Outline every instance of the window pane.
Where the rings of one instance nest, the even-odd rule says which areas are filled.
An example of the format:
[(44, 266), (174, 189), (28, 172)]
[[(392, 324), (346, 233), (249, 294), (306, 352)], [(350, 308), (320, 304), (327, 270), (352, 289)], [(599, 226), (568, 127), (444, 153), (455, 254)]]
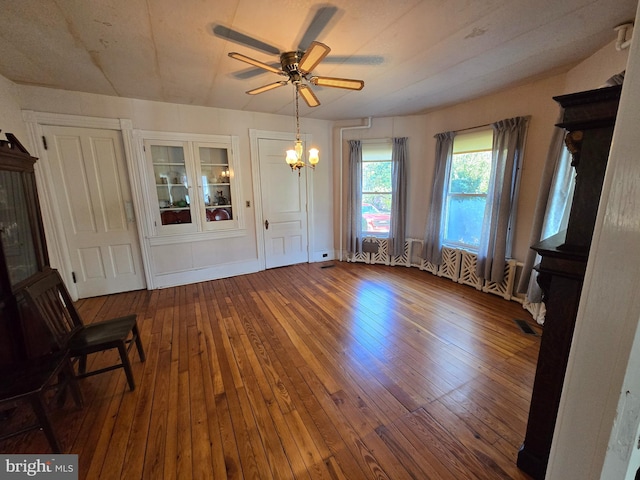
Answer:
[(456, 154), (452, 156), (450, 176), (450, 193), (483, 194), (487, 193), (491, 169), (492, 157), (491, 151), (486, 151), (482, 152), (477, 152), (460, 154)]
[(486, 201), (486, 197), (482, 196), (462, 196), (458, 197), (449, 197), (448, 204), (447, 217), (445, 233), (445, 241), (449, 242), (462, 244), (473, 247), (478, 247), (481, 233)]
[(390, 225), (391, 194), (363, 194), (362, 199), (362, 230), (366, 233), (388, 233)]
[(391, 192), (391, 162), (363, 162), (362, 169), (362, 192)]

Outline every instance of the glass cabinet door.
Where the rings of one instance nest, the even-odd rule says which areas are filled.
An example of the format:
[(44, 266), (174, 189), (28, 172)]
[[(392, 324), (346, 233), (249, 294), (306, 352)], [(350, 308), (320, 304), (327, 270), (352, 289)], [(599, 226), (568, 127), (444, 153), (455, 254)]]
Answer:
[(156, 201), (155, 207), (157, 215), (156, 227), (166, 227), (175, 225), (179, 231), (190, 231), (195, 225), (195, 221), (192, 215), (193, 208), (190, 190), (191, 182), (191, 176), (188, 164), (185, 145), (179, 142), (150, 142), (145, 142), (145, 149), (153, 170), (153, 181), (155, 185)]
[(27, 210), (28, 206), (23, 180), (23, 173), (15, 171), (0, 171), (0, 232), (4, 257), (11, 285), (15, 285), (38, 272), (39, 268), (34, 242), (34, 238), (29, 215)]
[(231, 180), (233, 172), (230, 168), (228, 148), (198, 145), (197, 152), (199, 162), (200, 178), (200, 190), (201, 196), (204, 206), (204, 222), (222, 222), (234, 219), (231, 184)]

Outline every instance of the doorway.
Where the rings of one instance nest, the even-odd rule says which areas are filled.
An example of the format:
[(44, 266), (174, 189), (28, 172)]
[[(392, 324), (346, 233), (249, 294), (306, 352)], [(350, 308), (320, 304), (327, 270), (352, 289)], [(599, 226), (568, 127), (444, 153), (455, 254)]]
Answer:
[(42, 126), (47, 146), (47, 154), (50, 171), (49, 189), (56, 202), (60, 218), (73, 279), (79, 298), (83, 298), (141, 289), (146, 286), (121, 134), (118, 130), (61, 126)]
[(258, 133), (252, 130), (253, 145), (256, 150), (259, 172), (260, 205), (256, 205), (256, 209), (260, 209), (261, 215), (257, 215), (258, 221), (258, 233), (257, 238), (264, 252), (265, 269), (275, 268), (309, 261), (308, 220), (307, 179), (305, 170), (299, 176), (297, 172), (292, 172), (284, 159), (286, 150), (291, 148), (293, 140), (280, 134), (265, 132)]

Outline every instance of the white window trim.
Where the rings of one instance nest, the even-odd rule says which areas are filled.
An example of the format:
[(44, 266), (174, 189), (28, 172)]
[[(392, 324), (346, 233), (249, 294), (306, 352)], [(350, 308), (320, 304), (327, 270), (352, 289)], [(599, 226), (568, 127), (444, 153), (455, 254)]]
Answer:
[[(483, 194), (453, 193), (453, 194), (449, 192), (449, 188), (447, 188), (447, 198), (443, 205), (444, 211), (443, 220), (443, 237), (446, 230), (446, 225), (448, 225), (449, 211), (449, 199), (453, 197), (482, 197), (487, 198), (488, 192)], [(442, 245), (448, 247), (462, 249), (475, 253), (479, 250), (479, 245), (472, 245), (461, 242), (454, 241), (443, 238)], [(492, 152), (492, 146), (491, 149), (466, 150), (459, 152), (452, 151), (451, 157), (448, 160), (450, 168), (454, 155), (460, 154), (484, 152)], [(464, 133), (467, 134), (476, 134), (482, 132), (493, 135), (492, 129), (485, 127), (478, 127)], [(447, 187), (450, 187), (450, 174), (447, 180)], [(493, 158), (492, 160), (492, 167), (493, 165)]]
[[(380, 139), (372, 139), (362, 140), (363, 150), (363, 163), (374, 163), (378, 162), (391, 163), (392, 161), (391, 155), (392, 141), (390, 138), (384, 138)], [(388, 146), (390, 154), (389, 159), (364, 160), (364, 145), (379, 145)], [(372, 232), (363, 230), (363, 236), (378, 238), (389, 238), (390, 232)], [(362, 195), (369, 194), (376, 194), (381, 193), (390, 195), (393, 199), (393, 188), (388, 192), (365, 192), (364, 189), (361, 193)]]

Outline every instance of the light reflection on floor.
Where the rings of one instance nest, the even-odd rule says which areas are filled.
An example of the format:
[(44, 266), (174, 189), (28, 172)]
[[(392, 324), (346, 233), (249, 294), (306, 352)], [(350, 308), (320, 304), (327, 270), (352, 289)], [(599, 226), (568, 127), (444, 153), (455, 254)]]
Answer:
[(354, 307), (351, 313), (351, 323), (352, 327), (349, 344), (355, 354), (365, 344), (369, 352), (373, 348), (377, 351), (394, 347), (390, 341), (390, 336), (395, 332), (397, 324), (395, 313), (398, 303), (397, 293), (388, 284), (368, 282), (359, 283), (357, 291), (357, 297), (353, 303)]
[[(479, 349), (475, 335), (461, 334), (460, 330), (477, 329), (459, 316), (453, 324), (448, 310), (440, 322), (430, 322), (432, 331), (427, 329), (418, 315), (412, 317), (403, 307), (406, 307), (405, 301), (392, 286), (381, 281), (376, 282), (366, 281), (358, 285), (357, 294), (350, 313), (351, 329), (347, 334), (348, 358), (361, 365), (370, 365), (372, 375), (383, 366), (393, 376), (393, 370), (401, 367), (405, 375), (414, 373), (417, 384), (423, 383), (422, 372), (429, 373), (428, 377), (439, 379), (433, 384), (420, 386), (436, 397), (456, 388), (474, 378), (478, 373), (472, 365), (476, 363), (471, 359)], [(413, 344), (416, 350), (412, 353), (398, 350), (397, 342), (403, 343), (399, 336), (406, 335), (407, 321), (413, 322), (416, 334)], [(422, 358), (421, 362), (411, 361), (414, 354)], [(375, 358), (380, 364), (375, 365), (370, 362)], [(434, 312), (429, 312), (430, 316), (438, 315)]]

